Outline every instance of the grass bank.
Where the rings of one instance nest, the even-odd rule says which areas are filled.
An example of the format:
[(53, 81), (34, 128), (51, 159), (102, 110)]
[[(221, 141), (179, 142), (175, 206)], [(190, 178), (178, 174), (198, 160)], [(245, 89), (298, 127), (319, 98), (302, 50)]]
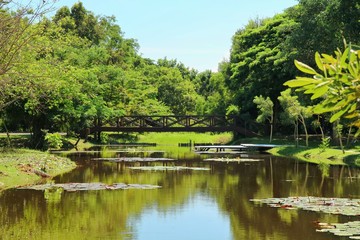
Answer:
[(218, 143), (225, 144), (231, 141), (233, 137), (233, 133), (221, 133), (217, 134), (207, 133), (195, 133), (191, 132), (189, 133), (147, 133), (138, 135), (138, 142), (147, 143), (153, 143), (171, 145), (176, 145), (179, 143), (189, 143), (190, 141), (193, 143)]
[(277, 147), (269, 150), (268, 152), (276, 156), (291, 157), (303, 161), (318, 164), (323, 163), (331, 165), (343, 165), (345, 164), (360, 167), (360, 152), (356, 150), (348, 150), (343, 153), (341, 149), (329, 148), (324, 149), (316, 147), (312, 148), (310, 147), (306, 147), (298, 146), (300, 147), (288, 146), (283, 146), (281, 147)]
[(42, 173), (51, 177), (70, 171), (76, 167), (75, 163), (68, 159), (50, 154), (45, 152), (23, 149), (13, 149), (9, 150), (0, 150), (0, 190), (37, 183), (44, 180), (44, 176), (41, 176)]

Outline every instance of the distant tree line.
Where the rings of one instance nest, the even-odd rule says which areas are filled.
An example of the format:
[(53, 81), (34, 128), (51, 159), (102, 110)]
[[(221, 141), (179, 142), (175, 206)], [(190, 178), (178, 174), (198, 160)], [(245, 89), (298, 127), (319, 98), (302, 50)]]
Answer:
[[(229, 60), (219, 63), (219, 71), (214, 73), (210, 71), (199, 72), (186, 66), (178, 61), (165, 58), (154, 60), (142, 57), (138, 52), (139, 46), (136, 40), (125, 38), (114, 17), (98, 16), (84, 8), (80, 1), (71, 7), (60, 7), (52, 17), (47, 17), (53, 1), (31, 1), (26, 5), (21, 5), (21, 1), (13, 0), (0, 2), (0, 131), (29, 131), (33, 132), (32, 147), (40, 147), (44, 138), (44, 130), (51, 132), (66, 132), (71, 135), (85, 128), (93, 125), (95, 121), (108, 121), (117, 116), (125, 115), (166, 114), (237, 114), (246, 122), (263, 122), (265, 127), (251, 129), (261, 133), (272, 131), (288, 134), (287, 124), (300, 124), (305, 129), (311, 122), (315, 122), (311, 131), (325, 131), (332, 129), (330, 113), (312, 114), (303, 110), (289, 112), (291, 95), (304, 108), (311, 105), (309, 98), (290, 91), (286, 96), (282, 92), (287, 89), (283, 84), (301, 74), (294, 64), (295, 59), (312, 67), (317, 66), (314, 57), (316, 52), (332, 55), (337, 48), (343, 48), (344, 38), (349, 43), (356, 44), (360, 42), (360, 24), (359, 19), (360, 5), (358, 0), (299, 0), (299, 4), (271, 18), (250, 20), (246, 26), (238, 30), (233, 37)], [(260, 104), (270, 102), (271, 108), (263, 113)]]

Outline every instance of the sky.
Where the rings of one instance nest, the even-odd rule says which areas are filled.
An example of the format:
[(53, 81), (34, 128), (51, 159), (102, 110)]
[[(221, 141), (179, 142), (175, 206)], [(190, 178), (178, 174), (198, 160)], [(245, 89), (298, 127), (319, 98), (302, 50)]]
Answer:
[[(115, 16), (118, 24), (121, 28), (125, 38), (135, 38), (140, 46), (139, 52), (143, 57), (157, 60), (161, 58), (174, 59), (183, 63), (186, 67), (193, 68), (199, 71), (211, 70), (216, 72), (220, 62), (229, 59), (232, 37), (238, 29), (243, 28), (251, 19), (271, 17), (287, 8), (297, 4), (298, 0), (82, 0), (84, 7), (96, 15), (103, 16)], [(71, 6), (79, 0), (58, 0), (56, 7)]]

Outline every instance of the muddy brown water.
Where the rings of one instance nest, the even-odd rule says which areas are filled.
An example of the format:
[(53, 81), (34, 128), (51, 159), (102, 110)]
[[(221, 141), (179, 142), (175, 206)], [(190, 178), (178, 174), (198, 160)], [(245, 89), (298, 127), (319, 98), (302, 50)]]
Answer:
[[(217, 156), (210, 154), (195, 154), (188, 148), (161, 146), (140, 147), (118, 146), (66, 154), (77, 163), (79, 168), (71, 172), (55, 178), (54, 183), (85, 182), (149, 184), (160, 185), (161, 189), (135, 189), (67, 192), (63, 191), (43, 192), (44, 191), (11, 189), (0, 193), (0, 239), (90, 239), (187, 240), (226, 240), (239, 239), (314, 240), (345, 239), (325, 233), (317, 233), (313, 221), (330, 222), (345, 222), (359, 220), (359, 217), (351, 217), (298, 210), (279, 209), (252, 203), (250, 199), (277, 197), (301, 196), (342, 197), (360, 198), (360, 170), (342, 166), (330, 167), (329, 176), (325, 178), (317, 166), (292, 160), (267, 155), (242, 153)], [(171, 158), (175, 161), (133, 162), (122, 162), (102, 161), (108, 159), (140, 158)], [(162, 170), (142, 170), (129, 167), (144, 167), (167, 166)], [(242, 162), (224, 161), (228, 158), (250, 159), (260, 161)], [(206, 158), (223, 158), (224, 162), (206, 162)], [(189, 168), (175, 171), (170, 168), (178, 166)]]

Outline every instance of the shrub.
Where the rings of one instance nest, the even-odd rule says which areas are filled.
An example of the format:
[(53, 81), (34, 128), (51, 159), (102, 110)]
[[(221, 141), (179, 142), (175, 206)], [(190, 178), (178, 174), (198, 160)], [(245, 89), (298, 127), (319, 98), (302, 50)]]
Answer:
[(58, 149), (60, 149), (63, 145), (62, 138), (60, 134), (61, 133), (47, 133), (45, 137), (45, 141), (47, 142), (49, 148)]

